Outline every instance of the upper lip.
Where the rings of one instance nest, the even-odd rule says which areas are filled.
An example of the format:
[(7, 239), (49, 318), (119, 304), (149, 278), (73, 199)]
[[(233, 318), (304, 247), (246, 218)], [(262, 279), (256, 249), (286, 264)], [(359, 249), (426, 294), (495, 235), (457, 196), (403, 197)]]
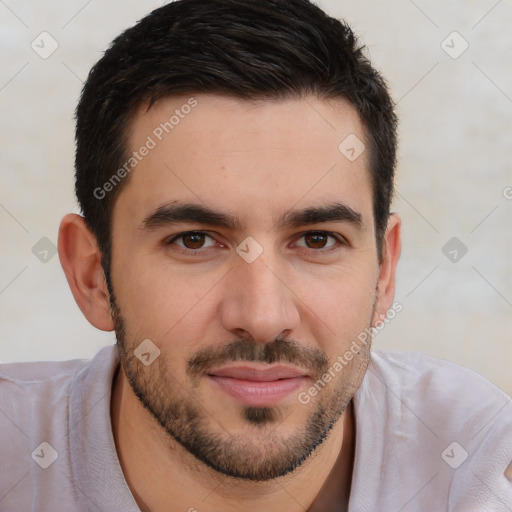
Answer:
[(265, 368), (246, 365), (236, 365), (227, 366), (212, 370), (207, 373), (211, 376), (227, 377), (239, 379), (264, 382), (290, 378), (305, 377), (310, 376), (308, 372), (298, 368), (284, 365), (275, 365)]

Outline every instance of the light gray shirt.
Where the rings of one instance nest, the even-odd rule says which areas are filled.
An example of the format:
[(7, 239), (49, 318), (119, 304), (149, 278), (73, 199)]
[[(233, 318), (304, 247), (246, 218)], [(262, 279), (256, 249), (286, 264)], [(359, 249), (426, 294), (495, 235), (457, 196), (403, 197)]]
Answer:
[[(373, 350), (371, 363), (363, 381), (353, 400), (356, 423), (356, 445), (353, 477), (349, 507), (349, 512), (442, 512), (512, 512), (512, 399), (477, 373), (457, 365), (420, 354)], [(0, 365), (0, 512), (140, 512), (123, 476), (115, 448), (110, 419), (110, 404), (112, 380), (119, 363), (116, 346), (106, 346), (91, 361), (78, 360), (58, 362), (16, 363)], [(189, 505), (201, 512), (201, 502)]]

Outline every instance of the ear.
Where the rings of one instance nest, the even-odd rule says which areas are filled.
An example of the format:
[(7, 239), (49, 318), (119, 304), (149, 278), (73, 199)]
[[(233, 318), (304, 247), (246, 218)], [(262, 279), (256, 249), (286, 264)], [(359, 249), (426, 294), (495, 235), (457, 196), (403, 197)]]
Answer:
[(389, 217), (387, 226), (383, 241), (382, 252), (382, 260), (379, 267), (379, 275), (377, 285), (377, 298), (372, 323), (373, 326), (379, 320), (385, 318), (387, 311), (391, 308), (395, 293), (396, 269), (401, 253), (401, 219), (397, 213), (391, 213)]
[(62, 219), (59, 230), (58, 243), (58, 251), (61, 264), (76, 302), (83, 314), (91, 324), (101, 330), (112, 331), (114, 326), (111, 315), (108, 290), (103, 270), (101, 266), (101, 253), (98, 248), (95, 237), (89, 229), (81, 215), (69, 214)]

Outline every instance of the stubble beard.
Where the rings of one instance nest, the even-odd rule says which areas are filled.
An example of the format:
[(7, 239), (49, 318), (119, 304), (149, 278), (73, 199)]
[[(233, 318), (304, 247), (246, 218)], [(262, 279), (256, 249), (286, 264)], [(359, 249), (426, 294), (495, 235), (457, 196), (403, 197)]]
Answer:
[[(126, 323), (112, 293), (111, 304), (121, 366), (132, 390), (142, 405), (154, 418), (169, 437), (170, 445), (176, 442), (197, 459), (220, 474), (239, 479), (260, 482), (285, 476), (300, 467), (326, 439), (344, 412), (361, 383), (367, 368), (370, 357), (370, 344), (363, 346), (359, 352), (342, 371), (336, 389), (328, 385), (318, 393), (316, 402), (309, 405), (313, 408), (304, 425), (297, 428), (292, 434), (285, 437), (279, 434), (280, 425), (285, 424), (288, 416), (293, 417), (293, 409), (281, 406), (265, 407), (240, 406), (242, 422), (251, 428), (244, 433), (230, 433), (222, 425), (203, 405), (194, 392), (197, 388), (193, 385), (189, 391), (170, 374), (170, 366), (163, 352), (150, 366), (143, 366), (133, 352), (138, 344), (127, 340)], [(315, 377), (312, 384), (322, 378), (329, 368), (327, 356), (319, 350), (304, 349), (298, 343), (279, 338), (265, 344), (258, 344), (246, 339), (239, 339), (219, 350), (205, 350), (189, 360), (188, 373), (191, 377), (190, 382), (197, 383), (201, 374), (216, 362), (238, 361), (285, 362), (313, 370)], [(306, 407), (297, 401), (296, 407)]]

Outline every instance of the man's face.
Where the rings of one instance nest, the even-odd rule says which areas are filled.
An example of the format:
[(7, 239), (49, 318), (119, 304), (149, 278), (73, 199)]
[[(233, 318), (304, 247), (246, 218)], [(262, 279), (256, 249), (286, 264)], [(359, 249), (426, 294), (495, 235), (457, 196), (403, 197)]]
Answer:
[[(306, 100), (266, 101), (252, 105), (230, 98), (199, 94), (194, 109), (181, 109), (189, 97), (172, 97), (156, 103), (148, 112), (141, 108), (134, 119), (129, 137), (130, 152), (148, 144), (148, 135), (156, 144), (136, 166), (115, 205), (113, 217), (112, 283), (115, 294), (114, 314), (122, 367), (136, 395), (165, 431), (202, 462), (224, 474), (260, 481), (287, 474), (300, 465), (325, 438), (360, 385), (369, 361), (369, 343), (337, 372), (332, 366), (371, 323), (378, 299), (376, 291), (379, 272), (372, 208), (372, 195), (366, 150), (354, 161), (337, 148), (351, 134), (365, 141), (362, 125), (353, 107), (341, 100), (329, 102), (310, 97)], [(158, 347), (160, 354), (150, 365), (144, 365), (133, 352), (146, 339), (144, 347)], [(308, 403), (298, 398), (330, 369), (331, 374)], [(177, 108), (183, 115), (168, 134), (155, 129), (168, 120)], [(199, 213), (199, 208), (219, 211), (227, 222)], [(259, 373), (271, 367), (281, 371), (275, 374)], [(178, 209), (193, 204), (196, 208)]]

